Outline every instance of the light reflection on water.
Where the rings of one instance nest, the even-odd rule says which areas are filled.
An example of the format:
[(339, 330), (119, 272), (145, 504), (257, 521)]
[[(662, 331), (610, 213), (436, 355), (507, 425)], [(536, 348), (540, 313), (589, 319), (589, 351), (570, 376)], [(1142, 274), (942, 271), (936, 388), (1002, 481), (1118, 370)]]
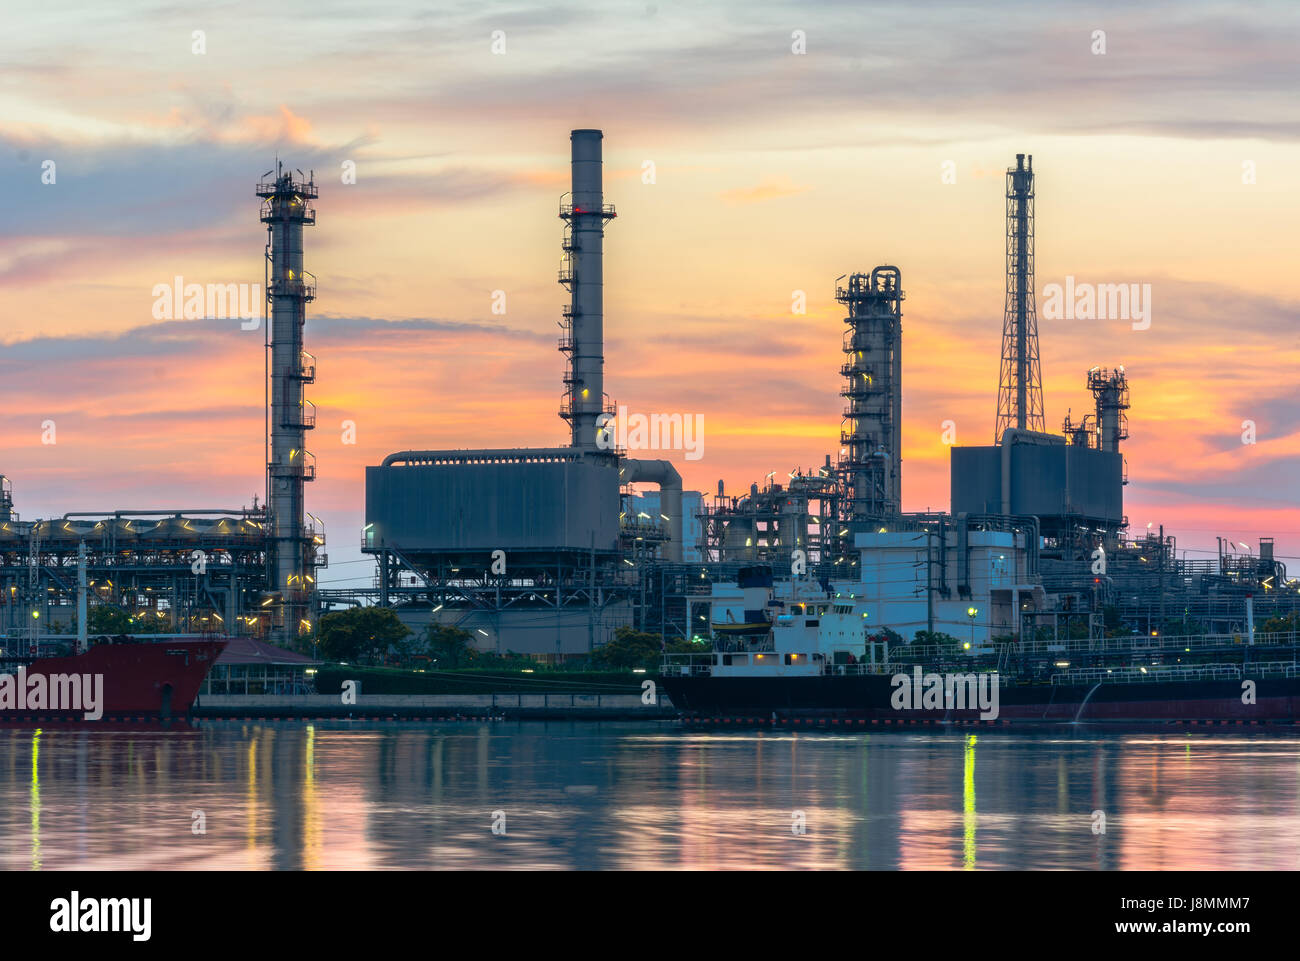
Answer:
[[(334, 868), (795, 869), (1300, 869), (1300, 737), (1239, 734), (1010, 733), (840, 734), (769, 732), (700, 733), (667, 724), (515, 723), (382, 724), (209, 722), (194, 732), (0, 729), (0, 866), (10, 870), (132, 868), (329, 869)], [(497, 811), (505, 812), (505, 835), (491, 833)], [(1105, 834), (1094, 834), (1094, 811), (1105, 812)], [(194, 834), (195, 812), (202, 812), (207, 833)], [(806, 833), (792, 831), (801, 811)]]

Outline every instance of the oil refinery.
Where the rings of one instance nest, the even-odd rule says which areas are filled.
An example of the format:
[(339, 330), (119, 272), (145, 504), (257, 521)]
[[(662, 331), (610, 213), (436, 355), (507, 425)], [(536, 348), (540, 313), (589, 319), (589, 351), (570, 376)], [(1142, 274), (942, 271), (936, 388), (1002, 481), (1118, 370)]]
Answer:
[(317, 581), (327, 562), (324, 525), (308, 510), (307, 490), (317, 471), (306, 441), (317, 420), (307, 392), (318, 372), (304, 334), (317, 280), (304, 264), (304, 228), (315, 224), (315, 177), (277, 163), (255, 186), (266, 239), (265, 496), (244, 507), (89, 511), (24, 521), (14, 507), (23, 478), (0, 478), (0, 628), (10, 651), (36, 652), (44, 639), (85, 635), (87, 618), (78, 596), (152, 622), (165, 633), (246, 636), (287, 643), (312, 632), (323, 611), (362, 604), (390, 607), (415, 630), (431, 622), (462, 627), (486, 650), (556, 661), (586, 655), (626, 625), (671, 639), (695, 638), (735, 614), (741, 568), (771, 567), (777, 596), (788, 596), (803, 583), (873, 601), (876, 623), (910, 640), (915, 632), (966, 632), (978, 645), (1039, 630), (1099, 637), (1108, 620), (1148, 634), (1181, 617), (1215, 634), (1250, 631), (1252, 618), (1300, 610), (1300, 593), (1265, 537), (1253, 551), (1231, 547), (1210, 561), (1179, 558), (1175, 537), (1158, 527), (1133, 535), (1123, 508), (1131, 389), (1123, 366), (1105, 357), (1078, 373), (1092, 396), (1092, 413), (1047, 431), (1034, 292), (1034, 158), (1019, 154), (1006, 174), (1006, 292), (994, 443), (950, 449), (950, 512), (903, 512), (902, 438), (904, 266), (888, 264), (852, 271), (833, 280), (834, 299), (845, 308), (839, 448), (818, 464), (729, 494), (723, 479), (708, 497), (684, 490), (679, 470), (667, 459), (642, 458), (611, 443), (618, 408), (606, 390), (603, 244), (618, 215), (604, 194), (601, 130), (571, 131), (571, 186), (559, 204), (561, 265), (556, 279), (567, 295), (558, 320), (563, 371), (558, 414), (568, 425), (568, 445), (438, 450), (436, 437), (421, 437), (366, 469), (362, 550), (376, 567), (371, 587), (322, 588)]

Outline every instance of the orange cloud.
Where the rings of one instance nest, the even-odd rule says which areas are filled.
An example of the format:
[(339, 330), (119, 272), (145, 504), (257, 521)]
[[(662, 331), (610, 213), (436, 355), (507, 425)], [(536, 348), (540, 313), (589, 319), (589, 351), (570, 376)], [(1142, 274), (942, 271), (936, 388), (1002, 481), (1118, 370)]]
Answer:
[(261, 142), (279, 140), (297, 144), (306, 144), (311, 142), (311, 123), (306, 119), (295, 114), (286, 105), (280, 104), (279, 115), (266, 116), (252, 115), (245, 117), (236, 129), (234, 139)]
[(786, 177), (765, 179), (756, 186), (725, 191), (719, 195), (728, 204), (736, 205), (756, 203), (784, 196), (794, 195), (807, 191), (809, 187), (795, 184)]

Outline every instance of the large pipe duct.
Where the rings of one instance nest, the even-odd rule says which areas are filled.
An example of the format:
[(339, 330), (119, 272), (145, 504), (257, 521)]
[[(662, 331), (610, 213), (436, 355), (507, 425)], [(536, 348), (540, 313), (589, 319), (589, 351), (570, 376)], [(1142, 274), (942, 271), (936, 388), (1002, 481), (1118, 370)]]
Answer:
[(661, 511), (668, 519), (670, 540), (665, 551), (667, 561), (679, 563), (683, 560), (683, 501), (681, 476), (671, 462), (666, 460), (646, 460), (626, 459), (621, 479), (625, 483), (645, 482), (657, 484), (660, 490)]
[(561, 206), (560, 217), (566, 222), (563, 245), (564, 257), (558, 280), (571, 292), (570, 304), (565, 308), (560, 350), (569, 354), (561, 416), (570, 422), (572, 446), (586, 451), (598, 451), (597, 436), (606, 408), (603, 386), (603, 236), (605, 223), (615, 215), (612, 205), (604, 205), (602, 178), (602, 131), (582, 128), (571, 132), (571, 195)]
[(314, 407), (304, 398), (304, 386), (314, 380), (314, 368), (303, 348), (306, 303), (314, 299), (314, 278), (303, 269), (303, 226), (316, 223), (312, 202), (318, 195), (312, 178), (296, 178), (278, 163), (273, 178), (258, 183), (257, 194), (262, 200), (261, 220), (268, 225), (266, 297), (271, 311), (267, 322), (268, 378), (268, 417), (267, 502), (271, 549), (272, 590), (283, 599), (277, 615), (276, 633), (283, 643), (292, 639), (307, 625), (315, 579), (315, 552), (305, 518), (304, 483), (315, 478), (310, 455), (305, 448), (305, 432), (315, 427)]

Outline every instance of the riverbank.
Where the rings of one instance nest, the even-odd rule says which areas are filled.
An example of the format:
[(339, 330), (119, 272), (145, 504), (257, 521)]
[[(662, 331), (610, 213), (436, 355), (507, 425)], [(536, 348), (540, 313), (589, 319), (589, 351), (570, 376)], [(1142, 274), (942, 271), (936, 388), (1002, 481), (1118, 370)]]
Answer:
[(676, 718), (677, 712), (666, 697), (660, 696), (658, 704), (644, 704), (639, 694), (526, 693), (494, 693), (490, 694), (359, 694), (351, 704), (344, 704), (340, 695), (201, 695), (193, 709), (193, 716), (200, 718), (314, 719), (334, 718), (450, 719), (467, 718), (646, 720)]

